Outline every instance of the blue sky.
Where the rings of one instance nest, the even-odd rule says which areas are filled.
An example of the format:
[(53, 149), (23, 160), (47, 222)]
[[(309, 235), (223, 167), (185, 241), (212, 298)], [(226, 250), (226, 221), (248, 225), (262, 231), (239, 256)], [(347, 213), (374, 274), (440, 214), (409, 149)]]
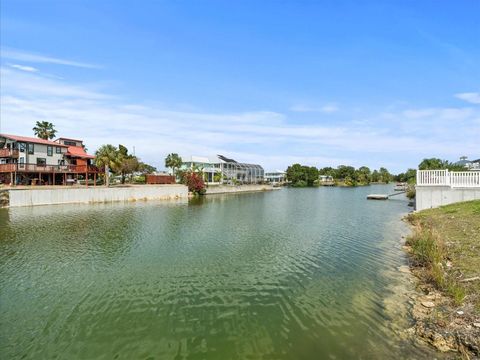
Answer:
[(294, 161), (321, 167), (345, 164), (375, 168), (385, 166), (395, 173), (416, 166), (423, 157), (439, 157), (454, 160), (463, 155), (480, 159), (480, 0), (440, 1), (68, 1), (43, 1), (1, 0), (1, 132), (29, 135), (36, 120), (52, 121), (62, 136), (83, 138), (91, 152), (103, 143), (124, 144), (144, 160), (162, 168), (165, 155), (171, 151), (187, 155), (211, 155), (221, 153), (245, 162), (258, 162), (268, 170), (283, 169)]

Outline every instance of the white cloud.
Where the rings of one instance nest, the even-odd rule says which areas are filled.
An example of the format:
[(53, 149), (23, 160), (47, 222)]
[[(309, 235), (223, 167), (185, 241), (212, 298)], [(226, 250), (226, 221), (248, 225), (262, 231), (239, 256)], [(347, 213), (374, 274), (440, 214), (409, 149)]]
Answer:
[(16, 69), (28, 72), (36, 72), (39, 70), (35, 68), (34, 67), (22, 65), (16, 64), (12, 64), (11, 67)]
[(7, 92), (11, 94), (42, 96), (60, 97), (85, 98), (105, 98), (109, 96), (99, 92), (91, 86), (90, 87), (83, 85), (70, 85), (57, 80), (48, 78), (37, 73), (30, 73), (22, 71), (16, 71), (10, 68), (6, 68), (2, 67), (0, 70), (0, 76), (2, 79), (2, 92)]
[(474, 104), (480, 104), (480, 93), (472, 92), (467, 92), (465, 93), (461, 93), (455, 94), (455, 98), (456, 96), (457, 98), (468, 102)]
[(81, 62), (63, 59), (31, 53), (26, 52), (18, 50), (7, 48), (2, 48), (1, 52), (3, 58), (8, 59), (27, 62), (36, 63), (48, 63), (60, 65), (71, 66), (85, 68), (100, 68), (100, 66), (92, 64)]
[(2, 81), (0, 115), (2, 132), (29, 135), (36, 120), (47, 120), (54, 123), (61, 136), (84, 138), (91, 153), (99, 146), (106, 143), (123, 144), (131, 149), (135, 146), (137, 155), (147, 162), (162, 168), (165, 154), (172, 152), (196, 155), (209, 155), (221, 153), (245, 162), (258, 162), (268, 169), (284, 168), (293, 162), (297, 162), (319, 166), (336, 166), (340, 164), (366, 165), (372, 168), (392, 163), (393, 171), (402, 171), (408, 167), (414, 167), (424, 157), (438, 156), (453, 160), (464, 153), (478, 158), (478, 146), (480, 109), (464, 107), (446, 108), (406, 109), (388, 112), (388, 117), (383, 110), (366, 118), (358, 118), (352, 113), (340, 123), (329, 125), (318, 123), (300, 125), (284, 114), (265, 110), (230, 113), (215, 113), (198, 110), (181, 110), (161, 104), (132, 103), (111, 95), (95, 84), (71, 84), (63, 80), (48, 78), (39, 73), (30, 73), (11, 68), (1, 68)]
[(293, 106), (288, 110), (295, 112), (312, 112), (329, 113), (333, 113), (339, 111), (339, 107), (335, 104), (328, 104), (318, 107), (309, 106), (302, 104), (298, 104)]

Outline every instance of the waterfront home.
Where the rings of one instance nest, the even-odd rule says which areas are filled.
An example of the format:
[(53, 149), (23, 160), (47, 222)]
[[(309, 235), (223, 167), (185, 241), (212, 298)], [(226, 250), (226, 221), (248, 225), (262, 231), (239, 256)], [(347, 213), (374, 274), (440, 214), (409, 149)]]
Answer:
[(465, 167), (466, 170), (480, 170), (480, 159), (475, 160), (471, 161), (465, 156), (461, 156), (459, 161), (455, 162), (455, 165), (459, 165)]
[(334, 182), (334, 180), (332, 176), (326, 175), (319, 175), (319, 180), (321, 184), (330, 184)]
[(189, 156), (182, 157), (183, 161), (182, 165), (180, 169), (185, 170), (189, 169), (201, 171), (204, 175), (204, 179), (207, 184), (237, 184), (251, 184), (262, 183), (264, 180), (264, 170), (261, 165), (244, 163), (240, 163), (234, 160), (221, 155), (217, 155), (213, 157)]
[(285, 182), (286, 180), (286, 174), (284, 171), (276, 170), (277, 171), (267, 172), (265, 173), (264, 177), (264, 181), (269, 183), (276, 184), (281, 184)]
[(54, 141), (46, 140), (38, 138), (4, 134), (0, 134), (0, 182), (13, 185), (38, 185), (42, 184), (55, 185), (63, 185), (75, 183), (80, 179), (89, 179), (93, 177), (95, 183), (99, 169), (92, 164), (94, 156), (86, 153), (82, 141), (66, 138), (60, 138)]

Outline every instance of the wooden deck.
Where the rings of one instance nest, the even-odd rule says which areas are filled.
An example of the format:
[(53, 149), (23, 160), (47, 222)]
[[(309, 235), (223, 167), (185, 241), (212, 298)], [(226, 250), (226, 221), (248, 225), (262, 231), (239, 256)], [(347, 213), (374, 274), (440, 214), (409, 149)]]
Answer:
[(84, 173), (92, 174), (104, 172), (96, 166), (90, 165), (43, 165), (45, 166), (34, 164), (23, 164), (17, 163), (15, 164), (0, 164), (0, 173), (41, 173), (76, 174), (86, 174)]

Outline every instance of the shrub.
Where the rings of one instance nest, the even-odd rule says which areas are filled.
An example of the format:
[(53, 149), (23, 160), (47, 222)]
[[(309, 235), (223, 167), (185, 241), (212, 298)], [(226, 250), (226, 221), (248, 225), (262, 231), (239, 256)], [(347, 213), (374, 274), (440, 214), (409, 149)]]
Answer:
[(406, 193), (407, 198), (411, 200), (415, 198), (416, 194), (416, 190), (414, 185), (408, 185)]
[(416, 263), (425, 269), (425, 276), (428, 281), (434, 284), (437, 288), (446, 292), (451, 296), (456, 304), (460, 304), (465, 296), (465, 290), (461, 285), (457, 284), (453, 278), (445, 271), (444, 263), (446, 259), (446, 252), (443, 243), (437, 234), (424, 225), (415, 229), (414, 234), (407, 239), (407, 244), (411, 246), (412, 251), (412, 255)]
[(202, 195), (205, 194), (206, 190), (205, 183), (203, 179), (202, 178), (201, 174), (191, 171), (186, 171), (181, 173), (181, 183), (186, 185), (191, 193), (198, 195)]
[(300, 180), (298, 181), (291, 186), (296, 187), (307, 187), (307, 185), (308, 185), (306, 181), (302, 180)]

